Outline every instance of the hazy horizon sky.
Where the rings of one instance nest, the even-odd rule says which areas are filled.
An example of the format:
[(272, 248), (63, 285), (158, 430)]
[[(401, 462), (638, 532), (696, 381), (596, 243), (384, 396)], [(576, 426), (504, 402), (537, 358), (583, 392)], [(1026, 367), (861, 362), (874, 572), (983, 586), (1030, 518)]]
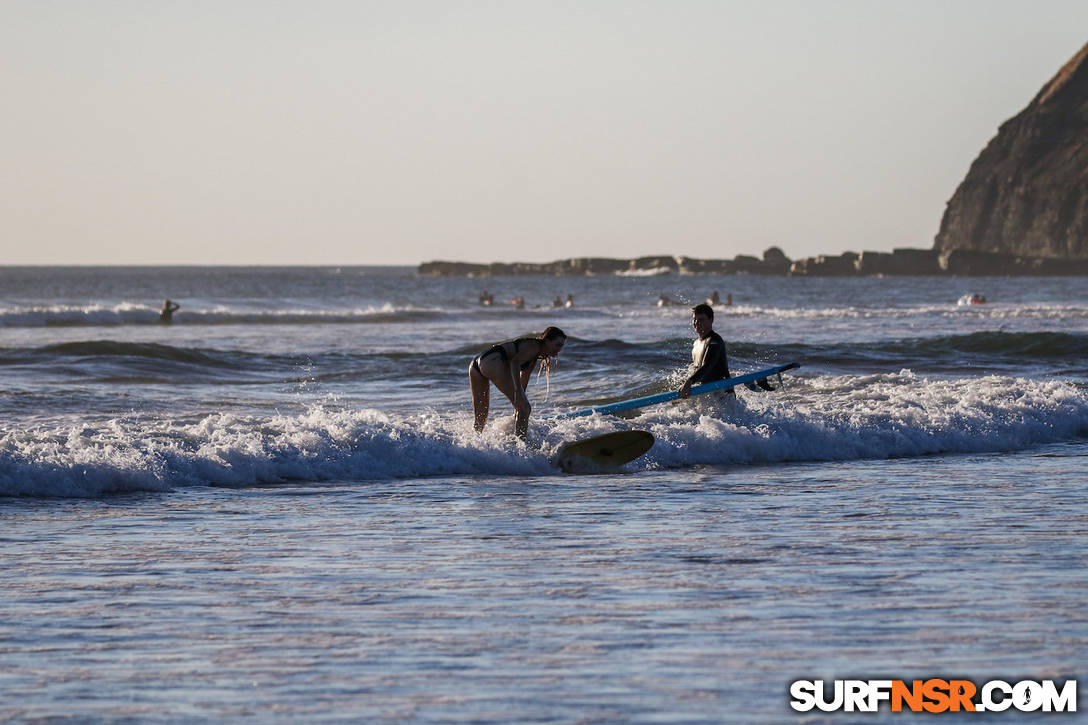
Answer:
[(0, 227), (6, 264), (412, 264), (435, 259), (474, 261), (545, 261), (582, 256), (627, 257), (661, 254), (723, 259), (779, 246), (792, 258), (852, 250), (931, 247), (946, 202), (1000, 124), (1023, 109), (1046, 81), (1088, 41), (1088, 1), (1050, 0), (1035, 3), (977, 0), (750, 2), (581, 0), (577, 2), (157, 1), (0, 0), (0, 82), (5, 106), (0, 118)]

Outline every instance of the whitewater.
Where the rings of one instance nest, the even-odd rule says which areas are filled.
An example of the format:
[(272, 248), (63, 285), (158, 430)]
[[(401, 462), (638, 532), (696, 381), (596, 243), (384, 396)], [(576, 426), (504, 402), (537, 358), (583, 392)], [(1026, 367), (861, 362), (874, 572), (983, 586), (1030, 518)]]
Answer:
[[(0, 511), (5, 559), (0, 633), (0, 718), (14, 720), (512, 722), (804, 722), (787, 708), (791, 680), (863, 676), (1076, 677), (1088, 656), (1088, 620), (1083, 613), (1088, 524), (1088, 296), (1079, 278), (802, 278), (683, 275), (576, 277), (423, 278), (409, 268), (7, 268), (0, 268)], [(728, 412), (700, 401), (647, 408), (633, 417), (548, 418), (557, 413), (678, 388), (690, 359), (690, 307), (716, 291), (735, 302), (715, 309), (734, 374), (797, 361), (774, 392), (741, 391)], [(570, 336), (550, 378), (534, 375), (528, 390), (534, 409), (527, 442), (513, 439), (510, 405), (495, 390), (491, 423), (482, 435), (473, 432), (466, 370), (472, 357), (497, 340), (538, 332), (552, 324)], [(553, 461), (563, 442), (627, 428), (649, 430), (657, 441), (649, 453), (615, 472), (584, 476), (560, 474)], [(182, 304), (171, 325), (159, 324), (158, 311), (166, 297)], [(956, 304), (972, 292), (986, 295), (985, 305)], [(553, 308), (550, 300), (570, 294), (574, 308)], [(662, 294), (685, 304), (659, 308)], [(496, 303), (477, 303), (486, 288)]]

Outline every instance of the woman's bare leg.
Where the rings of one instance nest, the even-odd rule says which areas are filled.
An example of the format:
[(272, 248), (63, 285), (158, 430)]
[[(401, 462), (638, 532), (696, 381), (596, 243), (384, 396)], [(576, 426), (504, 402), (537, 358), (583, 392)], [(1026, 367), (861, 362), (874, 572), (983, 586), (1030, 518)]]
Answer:
[(477, 432), (481, 432), (485, 427), (489, 413), (490, 381), (476, 369), (475, 365), (470, 365), (469, 375), (474, 411), (474, 427)]

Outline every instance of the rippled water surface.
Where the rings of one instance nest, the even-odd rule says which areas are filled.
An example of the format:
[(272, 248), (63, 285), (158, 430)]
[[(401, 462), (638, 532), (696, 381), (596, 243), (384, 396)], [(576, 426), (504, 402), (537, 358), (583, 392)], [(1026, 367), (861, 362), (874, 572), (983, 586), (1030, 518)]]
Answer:
[(1088, 659), (1084, 598), (1088, 591), (1083, 445), (1055, 445), (1029, 453), (820, 465), (788, 465), (513, 481), (455, 477), (403, 482), (189, 489), (167, 496), (144, 494), (88, 501), (8, 503), (4, 509), (4, 613), (0, 625), (2, 716), (19, 719), (80, 717), (164, 721), (252, 718), (256, 721), (615, 722), (775, 722), (791, 718), (785, 693), (791, 680), (853, 676), (1073, 677)]

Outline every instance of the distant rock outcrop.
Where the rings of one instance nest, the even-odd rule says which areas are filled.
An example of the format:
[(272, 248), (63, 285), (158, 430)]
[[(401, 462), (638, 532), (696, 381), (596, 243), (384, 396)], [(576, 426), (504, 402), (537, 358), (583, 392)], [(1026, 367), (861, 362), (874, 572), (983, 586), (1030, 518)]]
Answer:
[(574, 258), (545, 263), (506, 263), (476, 264), (448, 261), (432, 261), (419, 265), (418, 273), (425, 276), (457, 276), (480, 277), (510, 275), (621, 275), (644, 276), (678, 273), (683, 274), (786, 274), (789, 270), (791, 262), (780, 249), (773, 247), (765, 251), (762, 260), (756, 257), (741, 255), (731, 260), (717, 260), (667, 256), (650, 256), (631, 259), (596, 258)]
[(910, 276), (939, 274), (939, 256), (937, 251), (907, 248), (896, 248), (892, 252), (862, 251), (856, 262), (857, 273), (861, 275), (903, 275)]
[[(1005, 123), (973, 163), (967, 175), (947, 205), (933, 249), (943, 253), (966, 250), (1027, 258), (1088, 260), (1088, 48), (1087, 44), (1045, 85), (1025, 109)], [(1001, 266), (994, 260), (975, 259), (969, 267), (996, 271)], [(1024, 270), (1020, 273), (1054, 273), (1044, 269)]]
[(742, 274), (808, 276), (900, 276), (938, 275), (993, 276), (1027, 275), (1040, 276), (1065, 275), (1088, 275), (1088, 259), (1064, 259), (1030, 256), (1020, 256), (963, 249), (955, 249), (942, 252), (932, 249), (897, 248), (890, 252), (863, 251), (860, 255), (850, 251), (839, 255), (825, 255), (792, 261), (778, 248), (772, 247), (764, 252), (762, 259), (752, 256), (740, 255), (730, 260), (659, 256), (630, 259), (598, 258), (574, 258), (545, 263), (503, 263), (477, 264), (447, 261), (433, 261), (419, 265), (418, 274), (425, 276), (452, 276), (485, 277), (514, 275), (647, 276), (670, 274), (712, 274), (719, 275)]

